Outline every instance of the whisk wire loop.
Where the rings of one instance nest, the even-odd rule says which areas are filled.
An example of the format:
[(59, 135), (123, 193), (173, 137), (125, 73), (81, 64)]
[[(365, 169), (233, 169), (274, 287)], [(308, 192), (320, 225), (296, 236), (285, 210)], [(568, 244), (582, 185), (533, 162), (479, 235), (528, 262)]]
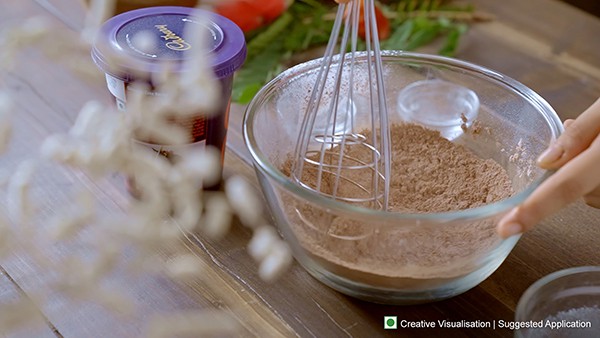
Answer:
[[(306, 188), (320, 193), (325, 196), (351, 203), (355, 203), (384, 210), (388, 207), (390, 164), (391, 157), (389, 128), (383, 79), (383, 72), (373, 0), (355, 0), (345, 4), (340, 4), (329, 41), (312, 90), (298, 136), (292, 170), (292, 175), (296, 182)], [(357, 108), (355, 94), (355, 69), (364, 67), (363, 54), (357, 51), (359, 30), (361, 23), (361, 14), (364, 18), (368, 91), (365, 95), (369, 103), (361, 109)], [(357, 117), (362, 117), (361, 121), (367, 121), (365, 130), (357, 130)], [(334, 55), (342, 27), (344, 27), (338, 54)]]

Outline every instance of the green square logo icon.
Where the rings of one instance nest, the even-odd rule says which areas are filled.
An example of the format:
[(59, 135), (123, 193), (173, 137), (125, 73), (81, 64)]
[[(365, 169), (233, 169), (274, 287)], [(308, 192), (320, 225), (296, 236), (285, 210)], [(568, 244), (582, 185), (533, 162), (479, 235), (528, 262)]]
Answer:
[(397, 329), (397, 316), (384, 316), (384, 329)]

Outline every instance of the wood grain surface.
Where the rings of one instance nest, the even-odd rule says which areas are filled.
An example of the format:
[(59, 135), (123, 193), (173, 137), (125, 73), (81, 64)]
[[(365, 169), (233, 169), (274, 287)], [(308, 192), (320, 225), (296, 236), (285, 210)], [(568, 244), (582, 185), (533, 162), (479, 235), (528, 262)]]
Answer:
[[(224, 240), (215, 242), (191, 235), (177, 246), (158, 252), (157, 266), (169, 258), (173, 252), (189, 252), (198, 257), (205, 269), (204, 278), (188, 283), (176, 282), (160, 274), (132, 274), (125, 265), (122, 272), (110, 275), (104, 282), (132, 299), (138, 310), (127, 316), (116, 316), (97, 304), (67, 298), (52, 289), (53, 269), (35, 262), (28, 246), (16, 241), (13, 252), (0, 258), (0, 303), (5, 304), (21, 297), (30, 298), (38, 308), (42, 319), (41, 326), (18, 332), (14, 336), (63, 337), (144, 337), (147, 325), (155, 315), (188, 309), (223, 309), (234, 315), (242, 326), (242, 337), (364, 337), (387, 336), (420, 337), (509, 337), (514, 333), (505, 329), (442, 330), (404, 329), (396, 331), (383, 329), (383, 316), (392, 315), (408, 320), (513, 320), (515, 307), (525, 289), (542, 276), (563, 268), (584, 265), (600, 265), (600, 255), (596, 252), (600, 242), (600, 211), (578, 202), (538, 225), (535, 230), (524, 235), (508, 258), (493, 275), (478, 286), (459, 296), (440, 302), (415, 306), (391, 306), (368, 303), (345, 296), (330, 289), (311, 277), (297, 264), (276, 284), (268, 284), (258, 278), (256, 265), (245, 251), (251, 232), (236, 224)], [(494, 21), (473, 25), (462, 41), (457, 57), (496, 70), (527, 85), (547, 100), (563, 119), (576, 117), (600, 95), (600, 20), (564, 3), (552, 0), (471, 0), (477, 9), (494, 15)], [(91, 99), (107, 101), (108, 96), (102, 75), (84, 81), (64, 66), (47, 58), (32, 46), (20, 54), (18, 67), (0, 75), (0, 87), (10, 90), (17, 104), (14, 117), (15, 135), (9, 152), (0, 158), (0, 173), (12, 173), (21, 161), (38, 156), (39, 145), (46, 135), (68, 130), (83, 103)], [(45, 217), (55, 214), (68, 202), (68, 192), (79, 187), (87, 187), (99, 200), (104, 212), (119, 213), (127, 198), (122, 177), (116, 176), (97, 182), (81, 172), (45, 166), (36, 180), (35, 196), (44, 202), (42, 206)], [(258, 188), (253, 170), (244, 160), (246, 155), (240, 133), (243, 107), (232, 108), (225, 167), (225, 175), (239, 174), (249, 178)], [(88, 256), (85, 232), (79, 239), (60, 244), (44, 241), (45, 223), (35, 224), (41, 246), (35, 249), (53, 263), (71, 255)], [(35, 2), (0, 0), (0, 27), (9, 27), (32, 15), (42, 15), (60, 24), (58, 20)], [(81, 26), (84, 10), (79, 0), (50, 0), (74, 26)], [(2, 201), (0, 211), (5, 212), (6, 204)]]

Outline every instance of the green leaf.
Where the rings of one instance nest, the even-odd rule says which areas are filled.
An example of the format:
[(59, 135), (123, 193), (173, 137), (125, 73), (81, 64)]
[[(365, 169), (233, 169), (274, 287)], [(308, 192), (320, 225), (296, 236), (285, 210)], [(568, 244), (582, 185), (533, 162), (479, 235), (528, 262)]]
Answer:
[(238, 89), (235, 93), (233, 97), (233, 101), (241, 104), (245, 104), (249, 103), (263, 86), (261, 83), (251, 83), (243, 87), (238, 87)]
[(284, 31), (287, 27), (293, 20), (293, 16), (288, 12), (284, 12), (279, 18), (268, 27), (265, 31), (258, 35), (248, 42), (247, 46), (248, 52), (247, 58), (251, 59), (265, 49), (271, 48), (275, 39), (279, 38)]
[(246, 63), (236, 74), (234, 79), (232, 99), (236, 102), (243, 103), (248, 103), (262, 86), (283, 69), (282, 63), (289, 59), (292, 53), (306, 49), (316, 45), (327, 43), (333, 22), (323, 20), (323, 16), (329, 9), (314, 0), (300, 0), (293, 3), (291, 7), (267, 28), (254, 35), (247, 43), (248, 53)]
[[(266, 49), (262, 51), (253, 58), (248, 60), (245, 64), (236, 74), (234, 78), (233, 87), (232, 100), (241, 103), (247, 103), (251, 100), (253, 96), (265, 83), (271, 79), (274, 74), (280, 70), (280, 63), (286, 54), (280, 47)], [(279, 37), (276, 41), (276, 45), (281, 46), (283, 37)]]
[(467, 28), (466, 24), (458, 24), (447, 34), (446, 40), (444, 44), (438, 52), (440, 55), (453, 57), (455, 53), (458, 46), (459, 41), (462, 35), (466, 32)]
[[(290, 64), (291, 55), (318, 46), (326, 45), (332, 28), (331, 11), (334, 2), (322, 2), (318, 0), (296, 0), (277, 20), (270, 25), (250, 33), (246, 36), (247, 40), (248, 54), (246, 64), (236, 74), (233, 87), (233, 100), (243, 103), (249, 102), (259, 89), (273, 77)], [(471, 12), (475, 8), (471, 5), (449, 6), (443, 0), (396, 0), (385, 2), (389, 5), (382, 5), (385, 15), (395, 15), (392, 24), (392, 33), (388, 39), (381, 41), (381, 48), (395, 50), (413, 50), (429, 43), (436, 38), (444, 36), (444, 43), (438, 52), (442, 55), (452, 56), (456, 51), (461, 37), (467, 29), (467, 24), (457, 24), (451, 17), (444, 17), (442, 12), (455, 11)], [(357, 49), (364, 49), (365, 43), (359, 39)], [(438, 18), (431, 18), (432, 14)]]
[(325, 8), (321, 3), (315, 0), (301, 0), (297, 2), (300, 3), (304, 3), (312, 7), (317, 9), (321, 9)]
[(410, 19), (402, 23), (399, 27), (395, 29), (387, 40), (381, 41), (381, 45), (383, 49), (394, 50), (401, 50), (405, 49), (406, 44), (409, 38), (413, 31), (414, 25), (414, 21)]
[(414, 20), (415, 23), (414, 32), (409, 38), (404, 49), (409, 50), (413, 50), (426, 44), (430, 42), (434, 39), (439, 35), (441, 31), (441, 27), (439, 23), (435, 21), (428, 19), (419, 17)]
[(305, 50), (312, 46), (327, 43), (331, 30), (332, 22), (323, 20), (323, 16), (330, 10), (326, 7), (313, 1), (305, 1), (295, 2), (290, 8), (290, 10), (294, 17), (294, 23), (284, 42), (284, 48), (288, 51), (293, 52)]
[(407, 5), (406, 10), (407, 12), (411, 12), (416, 10), (419, 4), (418, 1), (414, 0), (407, 0)]
[(420, 11), (426, 11), (430, 10), (430, 6), (431, 4), (429, 0), (423, 0), (418, 6)]
[(441, 8), (442, 0), (433, 0), (431, 5), (430, 10), (434, 11), (439, 10), (440, 6)]
[(448, 11), (467, 12), (473, 12), (475, 9), (473, 5), (472, 4), (469, 4), (465, 5), (448, 5), (440, 6), (439, 10)]

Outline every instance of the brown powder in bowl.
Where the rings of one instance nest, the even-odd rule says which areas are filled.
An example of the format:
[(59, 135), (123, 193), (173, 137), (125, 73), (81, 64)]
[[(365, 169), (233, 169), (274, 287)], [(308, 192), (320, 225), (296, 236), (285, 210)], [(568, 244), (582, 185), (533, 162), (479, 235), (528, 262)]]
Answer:
[(440, 212), (469, 209), (498, 201), (510, 197), (513, 193), (510, 179), (504, 169), (493, 160), (480, 158), (465, 148), (455, 144), (441, 137), (437, 131), (429, 130), (417, 125), (405, 124), (407, 125), (394, 125), (391, 130), (392, 152), (392, 172), (390, 192), (390, 210), (401, 212)]
[[(479, 267), (480, 259), (500, 242), (495, 232), (496, 219), (457, 221), (447, 224), (407, 224), (400, 226), (389, 226), (329, 213), (306, 201), (287, 199), (283, 204), (286, 209), (289, 222), (300, 243), (311, 257), (338, 275), (371, 285), (423, 289), (440, 285), (455, 277), (465, 275)], [(507, 173), (499, 164), (490, 159), (482, 159), (463, 147), (445, 139), (437, 132), (412, 124), (396, 124), (391, 127), (392, 155), (392, 172), (390, 184), (390, 212), (424, 213), (454, 211), (472, 208), (499, 201), (509, 197), (514, 193)], [(355, 146), (346, 153), (358, 158), (370, 156), (370, 151)], [(315, 185), (316, 174), (307, 170), (302, 179), (304, 184)], [(322, 188), (326, 192), (334, 186), (332, 176), (324, 175)], [(347, 197), (354, 187), (341, 181), (340, 188)], [(290, 176), (292, 161), (288, 160), (281, 170)], [(352, 179), (365, 182), (371, 178), (363, 172)]]

